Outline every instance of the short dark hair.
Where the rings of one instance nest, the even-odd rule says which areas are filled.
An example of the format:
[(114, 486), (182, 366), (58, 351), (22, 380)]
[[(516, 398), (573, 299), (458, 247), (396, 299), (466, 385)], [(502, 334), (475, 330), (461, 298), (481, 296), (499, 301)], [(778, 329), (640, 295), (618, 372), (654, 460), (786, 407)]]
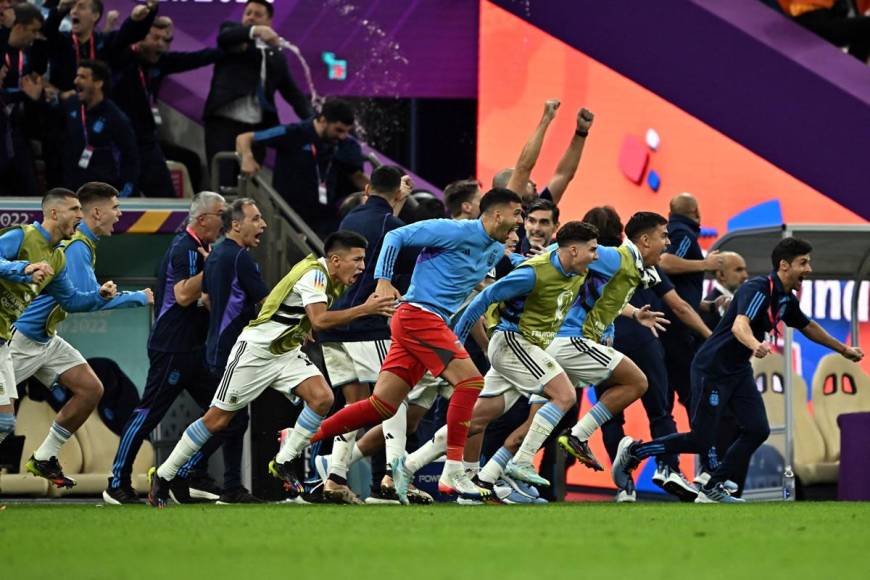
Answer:
[(264, 6), (270, 19), (274, 17), (274, 9), (273, 5), (269, 3), (265, 0), (248, 0), (245, 4), (246, 7), (249, 4), (256, 4)]
[(413, 222), (417, 222), (432, 219), (444, 219), (446, 216), (446, 209), (444, 203), (436, 197), (426, 197), (422, 199), (417, 199), (418, 204), (413, 210), (412, 214), (413, 218)]
[(661, 225), (665, 225), (669, 222), (665, 217), (654, 212), (636, 212), (629, 220), (625, 227), (625, 234), (630, 240), (635, 241), (642, 235), (652, 230)]
[(36, 21), (44, 24), (44, 18), (42, 12), (35, 5), (28, 2), (16, 4), (13, 8), (15, 19), (13, 26), (19, 24), (26, 27)]
[(345, 250), (355, 248), (367, 248), (368, 243), (365, 237), (355, 232), (348, 230), (339, 230), (328, 235), (324, 241), (324, 252), (325, 256), (329, 256), (339, 250)]
[(494, 206), (513, 203), (522, 204), (522, 198), (517, 193), (505, 188), (493, 188), (486, 193), (482, 198), (480, 204), (480, 208), (481, 214), (485, 213)]
[(444, 190), (444, 197), (445, 203), (448, 213), (451, 217), (458, 215), (462, 212), (462, 203), (470, 202), (476, 192), (480, 190), (480, 183), (475, 179), (466, 179), (452, 182), (448, 184)]
[(576, 242), (586, 242), (598, 238), (599, 232), (597, 228), (593, 225), (585, 222), (577, 221), (570, 221), (560, 227), (556, 234), (556, 241), (560, 248)]
[(90, 0), (91, 7), (92, 11), (98, 13), (97, 22), (101, 19), (104, 12), (104, 6), (102, 0)]
[(596, 226), (599, 232), (598, 241), (604, 245), (609, 246), (616, 246), (620, 245), (622, 241), (623, 227), (620, 216), (612, 206), (601, 206), (590, 209), (582, 219), (582, 221)]
[(802, 239), (791, 237), (787, 237), (778, 242), (774, 248), (771, 255), (771, 259), (774, 271), (778, 271), (780, 263), (783, 260), (790, 264), (796, 257), (811, 253), (813, 249), (810, 243)]
[(354, 111), (350, 103), (346, 100), (339, 98), (328, 98), (322, 105), (319, 115), (325, 118), (327, 122), (340, 122), (346, 125), (354, 125)]
[(241, 221), (245, 218), (244, 207), (248, 205), (255, 205), (255, 201), (251, 198), (243, 197), (235, 200), (225, 209), (222, 216), (224, 229), (225, 231), (229, 231), (232, 226), (233, 221)]
[(535, 211), (550, 211), (552, 218), (554, 224), (559, 222), (559, 209), (553, 202), (547, 199), (539, 198), (535, 198), (528, 206), (525, 212), (526, 217)]
[(103, 182), (88, 182), (83, 185), (77, 190), (76, 194), (83, 208), (99, 202), (109, 200), (118, 196), (118, 190), (111, 185)]
[(396, 166), (381, 165), (374, 170), (370, 177), (370, 184), (371, 188), (375, 193), (382, 194), (391, 195), (398, 191), (401, 185), (401, 181), (405, 174), (404, 170)]
[(76, 193), (69, 189), (57, 187), (59, 188), (54, 188), (46, 192), (42, 198), (41, 205), (44, 210), (47, 205), (68, 198), (77, 198)]
[(108, 65), (104, 61), (93, 59), (84, 59), (79, 62), (78, 67), (91, 70), (92, 76), (95, 81), (103, 81), (103, 92), (107, 93), (110, 87), (111, 79), (111, 71)]

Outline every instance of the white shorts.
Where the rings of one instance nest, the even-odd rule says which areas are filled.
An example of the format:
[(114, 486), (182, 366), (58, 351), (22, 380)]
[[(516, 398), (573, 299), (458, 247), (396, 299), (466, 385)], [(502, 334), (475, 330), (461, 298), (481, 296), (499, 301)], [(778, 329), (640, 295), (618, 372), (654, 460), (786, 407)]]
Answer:
[(596, 385), (608, 379), (616, 367), (623, 359), (624, 355), (611, 347), (603, 345), (581, 337), (556, 337), (547, 349), (548, 353), (554, 357), (565, 371), (573, 385), (579, 388)]
[(265, 348), (245, 341), (237, 341), (230, 352), (226, 369), (211, 405), (226, 411), (236, 411), (243, 408), (255, 399), (267, 388), (272, 388), (282, 393), (295, 403), (299, 401), (293, 392), (302, 382), (311, 377), (323, 377), (318, 369), (299, 348), (280, 355), (274, 355)]
[(490, 341), (488, 351), (491, 367), (484, 378), (484, 387), (480, 395), (482, 397), (506, 396), (506, 410), (521, 396), (529, 396), (542, 393), (545, 385), (564, 371), (555, 358), (539, 347), (525, 340), (518, 332), (495, 331)]
[(57, 335), (53, 336), (49, 341), (43, 343), (32, 340), (20, 332), (16, 332), (10, 343), (13, 364), (16, 381), (20, 383), (32, 376), (47, 387), (51, 386), (61, 374), (72, 368), (87, 363), (82, 354), (61, 337)]
[(11, 356), (11, 351), (9, 343), (0, 344), (0, 405), (8, 405), (12, 403), (12, 399), (18, 399), (14, 369)]
[(374, 341), (344, 342), (327, 342), (322, 345), (323, 356), (332, 387), (337, 388), (350, 383), (375, 383), (391, 344), (391, 340), (376, 340)]
[(439, 395), (448, 400), (452, 395), (454, 388), (448, 381), (439, 377), (434, 377), (428, 370), (421, 379), (410, 392), (408, 396), (408, 403), (428, 410), (432, 407), (436, 399)]

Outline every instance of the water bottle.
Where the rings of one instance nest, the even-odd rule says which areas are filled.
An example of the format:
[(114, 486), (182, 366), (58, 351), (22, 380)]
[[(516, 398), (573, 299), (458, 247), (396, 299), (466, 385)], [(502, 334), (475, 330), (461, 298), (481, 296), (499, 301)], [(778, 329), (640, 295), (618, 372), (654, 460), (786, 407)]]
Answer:
[(783, 501), (795, 501), (795, 477), (793, 472), (791, 466), (786, 466), (783, 475)]

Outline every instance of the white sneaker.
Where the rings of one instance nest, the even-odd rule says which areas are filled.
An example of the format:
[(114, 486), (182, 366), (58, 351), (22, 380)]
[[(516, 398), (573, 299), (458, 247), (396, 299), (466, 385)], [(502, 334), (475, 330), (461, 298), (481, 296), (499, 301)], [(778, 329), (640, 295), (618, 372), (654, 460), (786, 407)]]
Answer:
[(631, 436), (625, 436), (619, 443), (616, 456), (613, 462), (611, 470), (612, 480), (618, 489), (626, 489), (631, 478), (631, 472), (636, 468), (638, 464), (637, 460), (633, 459), (628, 450), (635, 441)]
[(664, 488), (665, 482), (668, 476), (667, 471), (671, 468), (664, 464), (657, 464), (656, 469), (652, 477), (652, 482), (660, 488)]
[(662, 472), (666, 477), (662, 486), (666, 492), (677, 497), (683, 502), (693, 502), (696, 498), (698, 493), (696, 488), (687, 480), (679, 470), (674, 470), (667, 466), (663, 466)]
[(615, 499), (616, 503), (635, 503), (637, 500), (637, 496), (633, 478), (629, 478), (627, 488), (618, 490)]
[[(707, 472), (702, 472), (694, 478), (693, 483), (697, 485), (699, 488), (705, 486), (709, 481), (711, 477), (711, 474)], [(733, 495), (739, 490), (739, 486), (734, 482), (730, 480), (725, 480), (723, 484), (726, 490)]]
[(697, 497), (694, 501), (696, 503), (745, 503), (744, 499), (731, 496), (731, 495), (725, 487), (723, 483), (720, 483), (709, 489), (705, 487), (699, 489)]
[[(463, 470), (458, 470), (442, 473), (438, 483), (438, 491), (443, 494), (448, 495), (457, 495), (465, 499), (481, 500), (485, 499), (491, 495), (490, 491), (479, 487), (472, 482)], [(397, 482), (397, 492), (398, 490), (398, 480)]]

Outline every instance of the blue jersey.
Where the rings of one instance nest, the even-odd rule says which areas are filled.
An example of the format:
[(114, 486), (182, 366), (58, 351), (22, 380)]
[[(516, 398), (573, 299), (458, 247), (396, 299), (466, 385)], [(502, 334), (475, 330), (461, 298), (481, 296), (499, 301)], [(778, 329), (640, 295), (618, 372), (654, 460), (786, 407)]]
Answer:
[[(669, 216), (668, 231), (670, 244), (666, 251), (671, 254), (687, 260), (703, 260), (704, 256), (698, 241), (700, 230), (699, 224), (692, 219), (679, 215)], [(669, 275), (676, 292), (694, 309), (698, 310), (702, 298), (704, 273), (702, 272)], [(687, 326), (666, 307), (664, 311), (671, 324), (664, 336), (665, 340), (685, 336), (695, 336), (695, 332)]]
[[(364, 303), (375, 288), (374, 269), (386, 233), (405, 225), (402, 221), (394, 216), (392, 208), (386, 200), (378, 196), (371, 196), (366, 203), (355, 208), (340, 222), (339, 229), (353, 231), (364, 236), (368, 242), (365, 258), (365, 269), (355, 282), (336, 300), (330, 310), (344, 310)], [(358, 318), (346, 325), (318, 332), (318, 340), (326, 342), (369, 341), (390, 339), (389, 319), (383, 316), (373, 315)], [(394, 286), (402, 293), (407, 289), (416, 251), (408, 250), (400, 255), (393, 281)]]
[(198, 250), (208, 248), (186, 230), (176, 235), (165, 255), (159, 271), (157, 289), (155, 293), (155, 305), (157, 312), (148, 345), (149, 349), (160, 352), (189, 352), (203, 348), (207, 334), (209, 318), (208, 310), (195, 302), (187, 306), (181, 306), (175, 301), (174, 286), (179, 282), (195, 276), (203, 271), (204, 259)]
[(765, 340), (765, 333), (770, 332), (780, 320), (792, 328), (802, 329), (810, 323), (809, 319), (801, 312), (798, 299), (793, 293), (785, 292), (781, 282), (776, 274), (751, 278), (737, 290), (731, 303), (710, 337), (702, 344), (693, 361), (693, 367), (711, 376), (723, 377), (751, 370), (750, 358), (753, 352), (741, 343), (732, 332), (732, 327), (737, 316), (744, 315), (749, 318), (753, 336), (760, 341)]
[[(66, 264), (64, 274), (76, 290), (85, 293), (98, 293), (100, 288), (92, 266), (93, 257), (87, 244), (81, 240), (74, 240), (65, 247)], [(57, 299), (49, 294), (40, 294), (26, 309), (13, 325), (15, 329), (34, 341), (45, 343), (51, 338), (46, 332), (46, 323), (49, 316), (58, 305)], [(112, 299), (99, 305), (100, 310), (146, 306), (147, 298), (143, 291), (120, 293)], [(78, 226), (79, 231), (96, 243), (98, 238), (83, 221)]]
[[(584, 325), (588, 311), (592, 309), (596, 301), (601, 295), (601, 290), (620, 268), (622, 259), (616, 248), (607, 246), (597, 246), (598, 258), (590, 264), (586, 281), (565, 318), (561, 328), (557, 334), (558, 337), (582, 337)], [(612, 342), (614, 334), (614, 328), (611, 324), (602, 335), (602, 342)]]
[(375, 279), (392, 279), (396, 261), (402, 248), (417, 247), (423, 248), (418, 258), (404, 301), (420, 306), (439, 315), (446, 321), (456, 312), (471, 292), (486, 276), (504, 254), (504, 245), (487, 234), (480, 220), (461, 220), (435, 219), (420, 222), (393, 230), (386, 235), (374, 274)]
[(242, 330), (256, 315), (256, 306), (267, 296), (269, 291), (262, 279), (259, 267), (252, 258), (249, 251), (228, 238), (214, 248), (204, 265), (202, 292), (208, 296), (210, 305), (208, 334), (206, 342), (206, 362), (218, 374), (222, 374), (231, 349)]

